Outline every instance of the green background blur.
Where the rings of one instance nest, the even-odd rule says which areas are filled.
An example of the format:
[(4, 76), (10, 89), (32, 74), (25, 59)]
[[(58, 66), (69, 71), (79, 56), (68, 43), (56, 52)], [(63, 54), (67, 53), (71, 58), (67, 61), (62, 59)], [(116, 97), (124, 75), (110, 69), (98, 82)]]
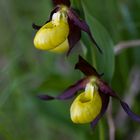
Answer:
[[(93, 140), (99, 140), (99, 125), (92, 131), (88, 125), (77, 125), (72, 123), (70, 119), (69, 112), (71, 101), (64, 101), (62, 102), (58, 101), (44, 102), (38, 99), (36, 95), (43, 93), (47, 93), (51, 95), (56, 95), (62, 92), (68, 86), (72, 84), (82, 76), (78, 71), (74, 71), (73, 67), (77, 60), (78, 51), (73, 51), (69, 58), (66, 58), (64, 54), (58, 55), (47, 52), (40, 51), (34, 48), (33, 43), (35, 32), (32, 28), (32, 22), (41, 25), (48, 19), (52, 7), (51, 0), (5, 0), (1, 0), (0, 3), (0, 140)], [(114, 44), (117, 44), (122, 41), (140, 39), (140, 0), (83, 0), (90, 14), (100, 22), (107, 30), (113, 40)], [(132, 109), (140, 115), (140, 104), (139, 79), (133, 82), (133, 75), (139, 76), (140, 62), (140, 47), (126, 50), (116, 56), (115, 70), (112, 83), (112, 87), (116, 90), (121, 97), (127, 97)], [(125, 139), (130, 140), (140, 140), (140, 125), (126, 117), (122, 124), (116, 125), (116, 139), (121, 140)], [(113, 104), (113, 119), (115, 120), (115, 124), (121, 123), (121, 116), (118, 120), (117, 118), (120, 107), (116, 100)], [(104, 138), (108, 140), (108, 134), (109, 130), (106, 117), (106, 114), (102, 120), (105, 131)], [(77, 0), (73, 0), (73, 6), (80, 14), (81, 7), (77, 4)], [(137, 89), (133, 95), (133, 89), (130, 93), (130, 88), (134, 82)], [(77, 49), (81, 50), (77, 44)], [(134, 68), (136, 71), (132, 72)]]

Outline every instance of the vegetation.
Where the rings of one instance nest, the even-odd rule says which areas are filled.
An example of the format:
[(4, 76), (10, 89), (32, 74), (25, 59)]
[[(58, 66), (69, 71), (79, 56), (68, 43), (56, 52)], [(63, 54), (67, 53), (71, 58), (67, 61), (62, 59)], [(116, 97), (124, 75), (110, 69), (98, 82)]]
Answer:
[(99, 72), (104, 73), (104, 79), (109, 82), (113, 89), (131, 106), (132, 110), (138, 114), (140, 114), (139, 102), (140, 98), (140, 54), (139, 56), (140, 50), (140, 0), (109, 0), (105, 1), (101, 0), (71, 0), (73, 6), (76, 10), (80, 17), (86, 20), (99, 45), (102, 49), (104, 46), (104, 54), (106, 55), (101, 56), (96, 48), (93, 48), (86, 34), (82, 33), (82, 39), (72, 51), (68, 58), (65, 54), (54, 54), (50, 52), (41, 51), (36, 49), (33, 44), (33, 40), (35, 32), (32, 28), (32, 23), (43, 25), (48, 19), (52, 6), (51, 0), (29, 0), (20, 1), (18, 0), (0, 0), (0, 25), (1, 29), (0, 36), (0, 89), (0, 139), (3, 140), (81, 140), (88, 140), (95, 139), (106, 140), (114, 134), (110, 131), (115, 129), (115, 138), (118, 140), (124, 140), (124, 138), (130, 140), (139, 140), (140, 134), (140, 124), (131, 120), (122, 111), (119, 103), (113, 100), (112, 104), (107, 113), (93, 131), (88, 124), (86, 125), (73, 124), (70, 118), (70, 107), (72, 100), (68, 102), (50, 101), (52, 102), (44, 102), (38, 99), (37, 95), (44, 93), (57, 96), (59, 94), (70, 85), (81, 78), (81, 73), (74, 69), (74, 65), (77, 61), (77, 57), (79, 54), (86, 56), (88, 61), (96, 66)]

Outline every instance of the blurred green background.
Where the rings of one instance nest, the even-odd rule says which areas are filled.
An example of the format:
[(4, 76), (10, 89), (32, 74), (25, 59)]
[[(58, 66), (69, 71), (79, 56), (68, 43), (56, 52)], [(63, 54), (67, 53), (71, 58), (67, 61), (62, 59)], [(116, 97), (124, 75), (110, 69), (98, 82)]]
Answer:
[[(0, 91), (0, 140), (93, 140), (99, 140), (99, 125), (93, 130), (90, 129), (89, 125), (77, 125), (72, 123), (70, 119), (69, 112), (71, 101), (64, 101), (62, 102), (58, 101), (44, 102), (38, 99), (36, 95), (43, 93), (48, 93), (51, 95), (56, 95), (60, 93), (71, 84), (78, 80), (81, 76), (80, 72), (72, 70), (77, 59), (78, 51), (73, 52), (67, 59), (64, 54), (58, 55), (47, 52), (40, 51), (34, 48), (33, 43), (35, 32), (32, 28), (32, 22), (41, 25), (48, 19), (52, 6), (51, 0), (23, 0), (25, 1), (17, 0), (1, 0), (0, 3)], [(115, 45), (114, 46), (123, 41), (126, 41), (140, 39), (140, 0), (105, 0), (107, 1), (99, 0), (81, 0), (84, 6), (82, 10), (82, 5), (79, 1), (73, 0), (72, 2), (73, 6), (83, 18), (87, 14), (84, 10), (88, 11), (92, 17), (98, 20), (103, 27), (108, 31)], [(117, 91), (120, 96), (126, 100), (134, 111), (140, 114), (140, 91), (139, 87), (140, 81), (140, 47), (135, 47), (123, 51), (115, 57), (115, 69), (112, 82), (112, 87)], [(113, 104), (113, 118), (115, 123), (116, 133), (116, 139), (121, 140), (125, 139), (130, 140), (140, 140), (140, 124), (137, 123), (131, 120), (122, 113), (119, 107), (119, 103), (115, 101)], [(106, 117), (106, 114), (102, 120), (105, 131), (104, 138), (105, 140), (109, 140), (109, 129)], [(83, 51), (77, 47), (78, 48), (81, 52)]]

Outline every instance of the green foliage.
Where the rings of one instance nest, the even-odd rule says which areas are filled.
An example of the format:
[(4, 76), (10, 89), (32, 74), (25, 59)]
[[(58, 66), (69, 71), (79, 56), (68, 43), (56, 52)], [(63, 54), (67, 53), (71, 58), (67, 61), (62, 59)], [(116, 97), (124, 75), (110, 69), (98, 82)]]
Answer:
[[(64, 55), (56, 55), (51, 53), (39, 51), (35, 49), (32, 42), (35, 32), (31, 26), (33, 22), (42, 25), (48, 18), (52, 7), (51, 0), (43, 0), (39, 1), (35, 0), (28, 1), (28, 0), (23, 1), (15, 0), (0, 0), (0, 25), (1, 29), (0, 36), (0, 87), (1, 90), (0, 95), (0, 140), (58, 140), (60, 139), (65, 140), (84, 140), (99, 139), (99, 131), (97, 128), (92, 132), (88, 125), (76, 125), (71, 122), (69, 115), (69, 111), (71, 100), (69, 103), (56, 101), (48, 102), (40, 101), (37, 97), (38, 94), (43, 93), (50, 93), (50, 95), (55, 95), (59, 94), (68, 86), (80, 78), (80, 73), (73, 70), (73, 65), (76, 61), (78, 53), (74, 54), (67, 59)], [(124, 91), (133, 84), (129, 81), (130, 70), (135, 66), (140, 67), (140, 48), (129, 49), (116, 56), (114, 64), (114, 55), (113, 50), (115, 45), (122, 41), (129, 40), (138, 39), (140, 35), (140, 4), (139, 0), (135, 0), (131, 1), (127, 0), (123, 1), (119, 0), (109, 0), (105, 1), (99, 0), (83, 0), (79, 1), (73, 0), (73, 5), (82, 17), (86, 19), (95, 38), (103, 50), (103, 55), (99, 54), (96, 48), (93, 50), (93, 45), (89, 40), (88, 36), (83, 33), (82, 40), (83, 42), (88, 48), (86, 53), (88, 60), (93, 60), (92, 62), (100, 72), (104, 74), (106, 80), (110, 81), (115, 91), (124, 96)], [(140, 126), (137, 123), (133, 122), (129, 119), (125, 126), (128, 130), (123, 130), (123, 128), (117, 128), (116, 138), (121, 140), (133, 137), (137, 133), (139, 133)], [(137, 99), (133, 101), (133, 109), (137, 111), (138, 114), (140, 114), (139, 104), (138, 100), (140, 97), (138, 94)], [(119, 108), (114, 105), (113, 108), (113, 118), (115, 118)], [(108, 128), (106, 128), (107, 124), (105, 124), (106, 132), (108, 134)], [(113, 77), (113, 83), (111, 81)]]
[[(95, 64), (97, 68), (97, 70), (104, 73), (105, 75), (105, 79), (108, 81), (110, 81), (112, 78), (114, 70), (114, 52), (113, 48), (114, 46), (111, 38), (108, 33), (102, 25), (91, 15), (90, 14), (88, 10), (88, 7), (85, 6), (85, 3), (83, 3), (84, 10), (85, 16), (85, 18), (87, 22), (90, 27), (92, 33), (96, 41), (97, 41), (103, 52), (102, 54), (98, 52), (97, 48), (95, 51), (95, 49), (91, 52), (93, 56), (94, 60), (93, 61), (97, 64)], [(87, 45), (85, 41), (85, 46), (88, 46), (88, 43)]]

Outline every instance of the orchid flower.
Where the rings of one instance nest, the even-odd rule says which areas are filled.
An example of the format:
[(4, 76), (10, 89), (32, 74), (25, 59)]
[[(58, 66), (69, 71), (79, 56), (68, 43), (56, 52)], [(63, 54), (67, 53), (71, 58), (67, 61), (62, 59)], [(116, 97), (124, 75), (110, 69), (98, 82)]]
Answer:
[(102, 52), (92, 35), (88, 25), (87, 24), (84, 20), (81, 20), (74, 10), (70, 5), (70, 0), (52, 0), (55, 6), (50, 15), (50, 17), (48, 21), (42, 26), (40, 26), (33, 24), (33, 28), (37, 30), (38, 30), (34, 38), (34, 44), (37, 49), (46, 50), (53, 52), (61, 53), (67, 51), (67, 55), (69, 54), (71, 50), (80, 39), (81, 37), (81, 31), (83, 31), (87, 33), (92, 41), (98, 49), (101, 53)]
[(71, 120), (75, 123), (81, 123), (79, 124), (87, 123), (91, 123), (91, 126), (94, 127), (97, 123), (103, 116), (107, 109), (109, 102), (109, 100), (110, 96), (119, 101), (122, 107), (129, 117), (134, 120), (138, 122), (140, 122), (140, 116), (137, 115), (133, 113), (128, 105), (128, 104), (121, 100), (121, 99), (104, 80), (101, 79), (101, 75), (86, 61), (80, 56), (79, 55), (79, 60), (77, 64), (75, 65), (75, 69), (78, 69), (86, 75), (85, 77), (66, 89), (63, 93), (56, 97), (54, 97), (47, 95), (40, 95), (39, 98), (43, 100), (54, 100), (52, 99), (65, 100), (70, 99), (76, 95), (78, 92), (79, 94), (74, 100), (71, 106), (70, 111)]

